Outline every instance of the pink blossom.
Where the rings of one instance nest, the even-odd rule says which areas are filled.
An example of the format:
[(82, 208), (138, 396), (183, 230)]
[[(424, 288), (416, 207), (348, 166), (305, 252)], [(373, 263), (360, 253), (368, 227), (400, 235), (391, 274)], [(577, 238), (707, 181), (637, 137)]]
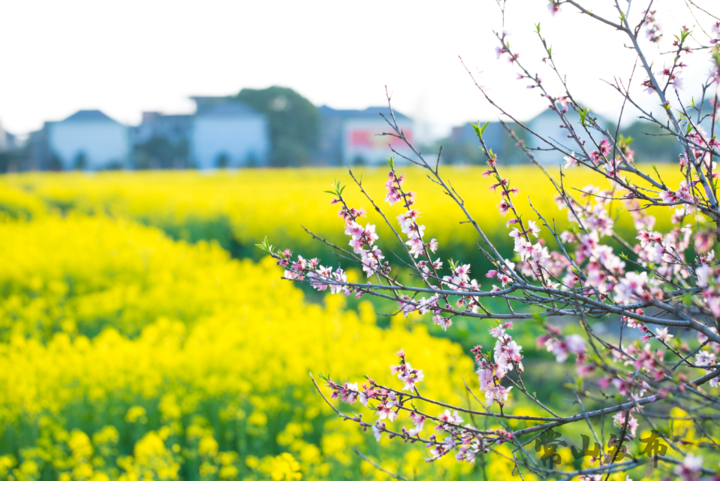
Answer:
[(565, 341), (567, 345), (569, 351), (576, 354), (580, 354), (585, 352), (585, 341), (580, 335), (576, 334), (571, 335), (566, 337)]
[(379, 405), (378, 404), (376, 412), (380, 420), (387, 419), (392, 422), (397, 418), (397, 412), (393, 409), (397, 404), (394, 400), (387, 400)]
[(540, 229), (534, 221), (530, 220), (529, 222), (528, 220), (528, 225), (527, 232), (531, 234), (535, 237), (537, 238), (538, 237), (541, 230)]
[(657, 334), (656, 336), (658, 340), (662, 341), (663, 342), (667, 342), (672, 338), (675, 336), (668, 334), (668, 329), (667, 327), (665, 328), (657, 328), (655, 329)]
[(451, 318), (447, 318), (442, 316), (438, 314), (438, 315), (433, 316), (433, 323), (441, 327), (445, 331), (452, 325), (452, 321)]
[(490, 333), (493, 337), (497, 338), (501, 338), (505, 333), (505, 331), (501, 325), (495, 327), (490, 329)]
[(412, 255), (416, 258), (424, 253), (424, 244), (421, 239), (417, 238), (412, 238), (404, 244), (409, 245), (409, 251), (410, 255)]
[(570, 156), (564, 156), (563, 158), (565, 161), (565, 168), (573, 168), (577, 166), (578, 164), (578, 160), (579, 159), (575, 158), (575, 155), (573, 151)]
[[(707, 374), (711, 373), (716, 366), (716, 355), (711, 352), (703, 350), (697, 353), (696, 358), (695, 364), (699, 366), (713, 366), (713, 368), (704, 370)], [(717, 387), (720, 383), (720, 378), (716, 377), (709, 381), (711, 387)]]
[(381, 441), (382, 434), (385, 428), (385, 423), (382, 423), (379, 419), (373, 426), (372, 428), (373, 434), (377, 442)]
[(424, 380), (424, 374), (422, 370), (414, 369), (411, 367), (409, 363), (403, 363), (403, 368), (397, 375), (399, 379), (405, 383), (402, 390), (407, 391), (411, 391), (415, 388), (415, 384)]
[(496, 362), (500, 369), (507, 371), (512, 371), (514, 365), (517, 365), (518, 371), (522, 372), (524, 369), (522, 363), (523, 356), (520, 352), (522, 348), (514, 340), (510, 340), (509, 336), (503, 336), (503, 338), (496, 341), (494, 356)]
[(551, 0), (549, 4), (548, 5), (548, 9), (553, 16), (554, 16), (561, 11), (560, 5), (559, 1), (555, 0)]
[(680, 476), (683, 481), (693, 481), (699, 478), (695, 475), (700, 472), (703, 466), (703, 456), (696, 456), (692, 453), (688, 453), (682, 463), (676, 466), (674, 470), (674, 473)]
[(509, 210), (510, 209), (510, 205), (507, 201), (503, 199), (498, 206), (500, 214), (503, 216), (505, 216)]
[(710, 251), (714, 243), (713, 235), (709, 232), (701, 232), (696, 234), (694, 238), (694, 245), (697, 252), (701, 254), (704, 254)]
[(443, 430), (448, 430), (453, 428), (447, 424), (449, 423), (456, 425), (460, 425), (465, 421), (459, 416), (457, 411), (451, 411), (447, 409), (442, 413), (438, 414), (437, 417), (441, 424), (436, 427), (436, 429)]
[[(627, 437), (630, 439), (634, 438), (636, 434), (636, 431), (639, 425), (638, 421), (631, 414), (627, 414), (629, 417), (625, 430), (626, 428)], [(622, 428), (625, 424), (626, 412), (620, 411), (613, 416), (613, 423), (617, 428)]]
[(504, 404), (508, 399), (510, 390), (512, 390), (512, 386), (506, 388), (503, 386), (495, 386), (485, 391), (486, 401), (490, 404), (495, 401), (500, 404)]
[(410, 418), (414, 425), (414, 427), (408, 432), (412, 436), (417, 436), (423, 429), (424, 425), (425, 417), (415, 412), (410, 412)]
[(635, 272), (628, 272), (624, 278), (620, 280), (620, 283), (616, 285), (614, 289), (616, 302), (623, 304), (629, 304), (632, 298), (643, 296), (646, 285), (648, 281), (647, 273), (643, 271), (640, 275)]

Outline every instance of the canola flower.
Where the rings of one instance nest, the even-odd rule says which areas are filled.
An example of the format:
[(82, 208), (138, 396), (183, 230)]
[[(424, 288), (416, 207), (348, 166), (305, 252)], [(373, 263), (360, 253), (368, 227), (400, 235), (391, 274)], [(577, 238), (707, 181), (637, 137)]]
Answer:
[[(314, 231), (337, 231), (337, 220), (322, 214), (337, 209), (320, 195), (292, 204), (310, 182), (324, 183), (333, 171), (246, 171), (206, 175), (191, 173), (35, 174), (3, 177), (0, 189), (0, 256), (4, 261), (0, 276), (0, 365), (6, 385), (16, 386), (0, 398), (0, 417), (6, 430), (0, 449), (0, 479), (313, 479), (384, 478), (380, 472), (351, 454), (354, 446), (389, 469), (420, 479), (453, 478), (483, 469), (491, 479), (505, 479), (513, 467), (503, 456), (492, 456), (467, 466), (441, 461), (438, 466), (427, 466), (418, 450), (398, 447), (382, 435), (378, 446), (373, 439), (381, 430), (362, 434), (332, 417), (306, 379), (309, 370), (355, 378), (366, 374), (387, 385), (392, 385), (392, 353), (403, 347), (414, 363), (396, 371), (396, 389), (419, 382), (424, 394), (463, 404), (463, 395), (452, 390), (466, 379), (473, 383), (472, 361), (462, 355), (458, 346), (429, 337), (422, 326), (410, 332), (396, 319), (389, 330), (377, 329), (371, 305), (364, 303), (359, 315), (342, 310), (342, 301), (326, 300), (325, 308), (303, 302), (301, 293), (278, 279), (282, 273), (266, 261), (260, 264), (232, 261), (227, 251), (202, 239), (213, 239), (229, 249), (258, 240), (266, 232), (282, 232), (289, 245), (310, 239), (296, 226), (302, 208), (311, 212)], [(423, 207), (423, 221), (448, 227), (431, 233), (450, 246), (466, 232), (432, 204)], [(469, 182), (455, 186), (481, 209), (487, 195)], [(411, 250), (421, 224), (398, 218)], [(125, 217), (158, 227), (175, 238), (193, 241), (195, 245), (171, 241), (160, 230), (141, 227)], [(472, 281), (461, 264), (450, 284)], [(359, 342), (369, 342), (375, 352), (352, 353)], [(521, 192), (531, 194), (538, 185), (520, 180)], [(506, 234), (505, 225), (485, 225), (484, 230)], [(447, 329), (452, 320), (441, 316), (434, 321)], [(426, 274), (439, 267), (428, 262), (421, 267)], [(392, 417), (391, 399), (386, 399), (384, 413)], [(52, 215), (58, 210), (70, 215), (64, 220)], [(72, 211), (96, 214), (94, 218), (76, 215)], [(380, 236), (385, 227), (373, 218)], [(502, 344), (499, 355), (512, 355), (505, 348)], [(368, 170), (366, 180), (380, 174)], [(293, 177), (307, 183), (296, 187)], [(453, 413), (440, 413), (452, 422)], [(501, 446), (495, 451), (511, 457)], [(524, 415), (539, 415), (527, 408)]]
[[(337, 244), (344, 239), (336, 230), (335, 210), (323, 196), (306, 193), (324, 191), (333, 180), (347, 176), (347, 170), (336, 168), (308, 168), (304, 169), (259, 169), (209, 172), (186, 171), (176, 172), (35, 173), (9, 175), (0, 178), (0, 188), (28, 198), (48, 210), (75, 211), (91, 214), (101, 211), (160, 228), (175, 238), (193, 242), (214, 239), (236, 256), (259, 259), (259, 252), (253, 247), (261, 238), (282, 239), (310, 257), (327, 257), (328, 251), (305, 232), (303, 226)], [(495, 193), (487, 189), (481, 167), (447, 167), (445, 171), (488, 237), (502, 248), (506, 243), (506, 233), (503, 222), (489, 212), (488, 206), (497, 204)], [(474, 233), (446, 196), (439, 196), (423, 208), (424, 223), (434, 226), (443, 256), (482, 260), (474, 247)], [(561, 221), (568, 215), (559, 211), (552, 199), (554, 188), (543, 179), (539, 179), (533, 166), (519, 166), (505, 169), (519, 191), (516, 202), (519, 208), (530, 212), (529, 201), (540, 211)], [(383, 169), (357, 168), (358, 179), (373, 198), (383, 199), (386, 173)], [(424, 198), (437, 192), (437, 187), (415, 168), (408, 168), (406, 174), (413, 177), (415, 191)], [(573, 185), (585, 185), (598, 180), (583, 170), (572, 169), (566, 173), (566, 181)], [(632, 222), (617, 205), (610, 214), (617, 219), (617, 230), (633, 231)], [(377, 227), (377, 234), (386, 239), (392, 233), (382, 219), (371, 211), (368, 220)], [(661, 165), (658, 169), (665, 181), (680, 180), (676, 171)], [(365, 199), (356, 189), (348, 189), (347, 199), (350, 204), (360, 205)], [(0, 212), (12, 207), (6, 207), (0, 189)], [(658, 218), (658, 226), (670, 225), (668, 219)], [(25, 209), (31, 216), (37, 209), (28, 207)]]
[[(434, 381), (423, 383), (423, 392), (446, 395), (461, 404), (465, 396), (452, 387), (472, 378), (472, 362), (456, 344), (431, 337), (422, 325), (409, 331), (401, 320), (393, 321), (389, 330), (378, 329), (371, 304), (362, 303), (359, 314), (344, 310), (342, 298), (328, 298), (324, 306), (304, 302), (300, 291), (280, 279), (281, 273), (269, 258), (258, 264), (233, 260), (216, 244), (202, 242), (196, 245), (173, 241), (158, 230), (122, 220), (76, 215), (60, 218), (49, 215), (31, 222), (9, 221), (0, 224), (0, 258), (4, 267), (0, 272), (2, 339), (0, 343), (0, 383), (13, 388), (0, 391), (0, 478), (19, 481), (49, 479), (75, 480), (206, 479), (337, 479), (382, 477), (381, 473), (351, 453), (354, 446), (382, 464), (422, 479), (453, 478), (474, 468), (447, 464), (431, 467), (406, 447), (384, 446), (381, 451), (370, 433), (363, 435), (333, 417), (308, 379), (308, 372), (371, 374), (382, 382), (391, 382), (392, 353), (403, 347)], [(373, 349), (354, 349), (360, 340)]]
[(9, 219), (24, 219), (24, 220), (41, 217), (46, 214), (46, 206), (40, 198), (16, 188), (11, 188), (0, 184), (0, 219), (6, 218)]

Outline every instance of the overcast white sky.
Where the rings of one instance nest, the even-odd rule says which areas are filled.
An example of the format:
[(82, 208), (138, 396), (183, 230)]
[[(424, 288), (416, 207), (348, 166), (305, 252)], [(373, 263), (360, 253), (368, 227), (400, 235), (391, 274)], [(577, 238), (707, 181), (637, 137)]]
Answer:
[[(21, 134), (40, 128), (44, 120), (60, 120), (80, 109), (98, 108), (123, 123), (138, 124), (142, 110), (182, 114), (194, 110), (189, 95), (229, 95), (244, 87), (259, 88), (275, 85), (292, 87), (318, 105), (325, 104), (335, 108), (363, 108), (384, 103), (384, 85), (389, 85), (397, 110), (441, 127), (473, 120), (495, 118), (495, 112), (479, 94), (457, 58), (461, 56), (480, 81), (503, 105), (522, 118), (530, 118), (548, 104), (515, 77), (513, 65), (495, 58), (496, 41), (491, 30), (501, 30), (499, 9), (494, 0), (367, 0), (360, 2), (313, 0), (237, 1), (221, 0), (188, 1), (144, 0), (103, 1), (67, 0), (0, 1), (0, 121), (8, 131)], [(551, 78), (538, 60), (542, 55), (532, 23), (540, 22), (577, 97), (599, 113), (617, 115), (621, 100), (600, 80), (619, 75), (627, 79), (634, 61), (620, 33), (576, 13), (567, 4), (556, 18), (549, 15), (546, 0), (508, 0), (506, 28), (517, 52), (544, 78)], [(684, 0), (655, 0), (655, 8), (669, 13), (660, 18), (668, 39), (682, 24), (695, 25)], [(690, 80), (708, 72), (708, 55), (697, 53), (686, 77), (686, 94), (694, 93)], [(609, 0), (585, 0), (601, 14), (610, 6)], [(697, 4), (720, 13), (716, 0), (696, 0)], [(633, 7), (637, 18), (647, 2), (635, 0)], [(638, 74), (634, 83), (638, 85), (643, 78)]]

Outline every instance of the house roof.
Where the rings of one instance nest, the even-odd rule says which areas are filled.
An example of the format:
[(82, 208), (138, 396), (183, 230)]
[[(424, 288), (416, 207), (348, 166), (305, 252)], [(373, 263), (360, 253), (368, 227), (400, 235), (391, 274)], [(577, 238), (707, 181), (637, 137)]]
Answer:
[(164, 114), (157, 112), (143, 112), (143, 116), (142, 123), (162, 122), (183, 121), (190, 121), (193, 116), (188, 114)]
[[(390, 115), (390, 111), (388, 107), (369, 107), (364, 110), (344, 110), (334, 109), (325, 105), (318, 108), (320, 115), (324, 117), (345, 118), (380, 118), (381, 113), (389, 117)], [(409, 118), (403, 114), (397, 111), (394, 111), (396, 119), (409, 120)]]
[(254, 115), (259, 114), (255, 110), (248, 106), (244, 103), (239, 101), (228, 101), (223, 103), (203, 109), (197, 113), (197, 115), (206, 116)]
[(74, 122), (77, 121), (104, 122), (108, 122), (119, 123), (99, 110), (81, 110), (63, 120), (66, 122), (70, 121)]

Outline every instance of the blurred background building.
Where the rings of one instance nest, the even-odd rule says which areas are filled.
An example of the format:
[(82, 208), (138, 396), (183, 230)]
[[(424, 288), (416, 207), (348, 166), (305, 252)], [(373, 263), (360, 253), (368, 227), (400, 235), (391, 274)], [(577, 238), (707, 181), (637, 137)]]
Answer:
[[(409, 157), (412, 153), (403, 140), (381, 134), (391, 132), (391, 128), (385, 118), (391, 119), (389, 107), (370, 107), (364, 110), (338, 110), (322, 105), (318, 110), (320, 117), (320, 129), (317, 156), (317, 163), (323, 165), (376, 165), (385, 163), (385, 159), (391, 155), (391, 148), (404, 155)], [(396, 121), (406, 137), (410, 142), (414, 142), (414, 125), (411, 119), (398, 112), (394, 112)]]
[(157, 112), (143, 112), (141, 124), (131, 129), (131, 139), (133, 146), (134, 168), (149, 169), (185, 168), (190, 166), (188, 143), (191, 127), (192, 115), (167, 115)]
[(226, 100), (221, 98), (216, 101), (208, 101), (207, 97), (202, 98), (196, 97), (197, 111), (192, 120), (188, 139), (191, 147), (190, 154), (196, 167), (200, 169), (237, 167), (266, 166), (270, 149), (269, 130), (267, 118), (242, 102), (235, 100)]
[(0, 124), (0, 152), (5, 152), (13, 150), (16, 148), (16, 140), (15, 136), (4, 130), (2, 124)]
[[(134, 126), (122, 125), (98, 110), (82, 110), (61, 121), (45, 122), (43, 128), (20, 140), (0, 127), (0, 172), (22, 170), (181, 169), (187, 168), (208, 169), (272, 166), (279, 167), (359, 165), (383, 165), (392, 148), (399, 153), (398, 162), (403, 162), (402, 156), (413, 157), (410, 149), (399, 139), (383, 134), (392, 131), (384, 118), (391, 118), (388, 107), (369, 107), (363, 110), (335, 109), (325, 105), (317, 107), (291, 88), (271, 87), (264, 89), (243, 89), (236, 96), (190, 97), (196, 104), (195, 113), (187, 115), (169, 115), (159, 112), (143, 112), (141, 124)], [(484, 164), (486, 160), (471, 123), (452, 128), (449, 135), (427, 145), (417, 145), (416, 124), (410, 117), (396, 111), (395, 118), (407, 138), (420, 151), (434, 157), (442, 146), (442, 162), (450, 164)], [(633, 139), (631, 146), (638, 161), (660, 163), (676, 160), (681, 147), (650, 123), (639, 121), (620, 129), (620, 133)], [(505, 165), (528, 163), (528, 159), (500, 122), (489, 122), (483, 137), (486, 144)], [(572, 150), (577, 150), (555, 112), (548, 110), (525, 122), (524, 126), (541, 136)], [(507, 124), (530, 149), (541, 164), (554, 165), (563, 164), (563, 155), (547, 150), (547, 146), (519, 125)], [(582, 138), (592, 144), (576, 113), (570, 110), (566, 116)], [(598, 117), (598, 123), (614, 133), (616, 126), (610, 121)]]
[(59, 163), (63, 170), (75, 169), (82, 170), (119, 169), (129, 166), (130, 141), (128, 128), (119, 123), (98, 110), (81, 110), (64, 120), (47, 124), (47, 140), (49, 152), (56, 156)]

